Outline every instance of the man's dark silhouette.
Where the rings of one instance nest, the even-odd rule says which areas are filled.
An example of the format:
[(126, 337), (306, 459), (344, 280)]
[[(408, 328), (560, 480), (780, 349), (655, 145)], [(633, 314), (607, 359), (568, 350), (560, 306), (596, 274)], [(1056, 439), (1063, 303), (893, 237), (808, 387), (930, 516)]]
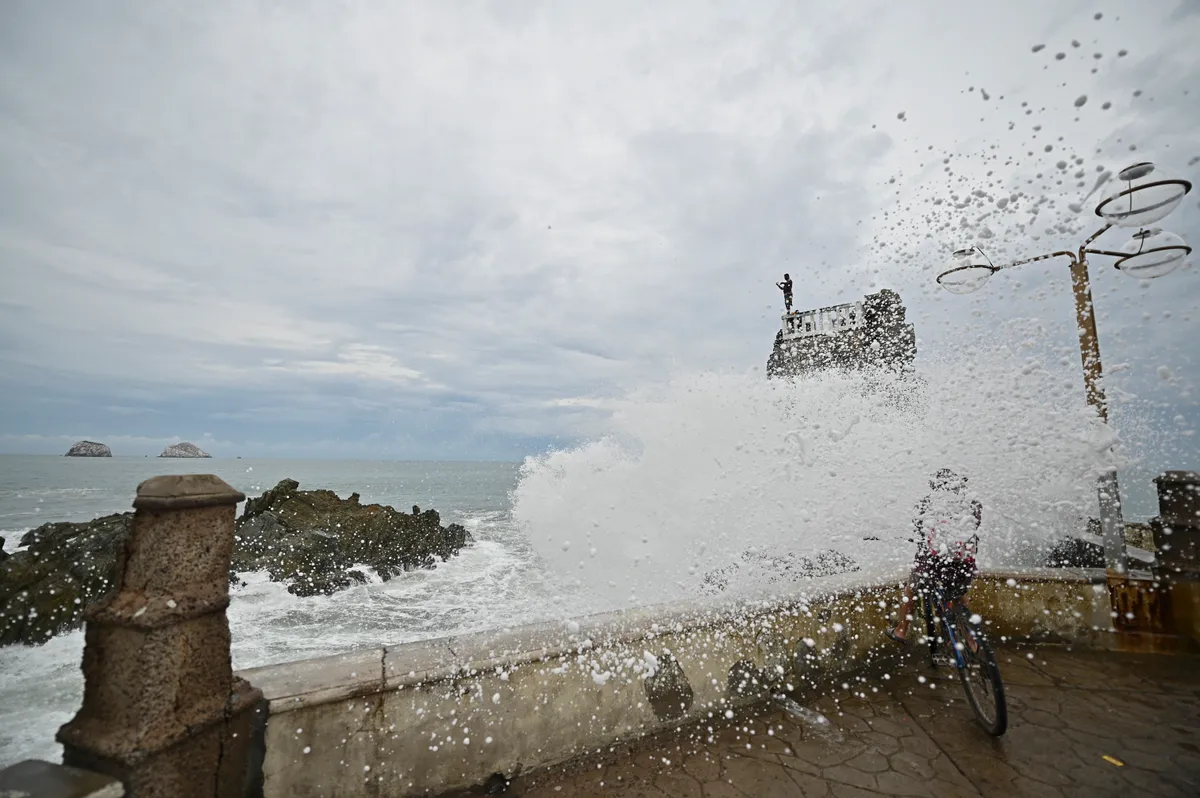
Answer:
[(793, 298), (793, 284), (789, 274), (785, 273), (783, 281), (776, 284), (783, 292), (786, 310), (790, 312), (792, 308)]

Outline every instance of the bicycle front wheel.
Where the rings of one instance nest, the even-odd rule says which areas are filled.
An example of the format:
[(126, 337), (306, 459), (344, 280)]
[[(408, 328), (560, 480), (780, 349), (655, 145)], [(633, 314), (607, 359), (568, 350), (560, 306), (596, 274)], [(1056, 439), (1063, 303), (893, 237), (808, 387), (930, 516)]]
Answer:
[(955, 617), (955, 628), (964, 666), (959, 671), (966, 694), (978, 721), (990, 735), (999, 737), (1005, 733), (1007, 726), (1007, 710), (1004, 688), (993, 649), (979, 626), (970, 622), (961, 612)]

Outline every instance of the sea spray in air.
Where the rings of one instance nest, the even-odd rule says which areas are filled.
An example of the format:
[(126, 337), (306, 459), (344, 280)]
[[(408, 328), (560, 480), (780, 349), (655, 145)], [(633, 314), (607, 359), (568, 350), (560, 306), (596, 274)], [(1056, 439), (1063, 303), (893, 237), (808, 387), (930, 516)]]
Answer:
[[(1051, 364), (1035, 348), (1015, 345), (922, 363), (916, 375), (825, 372), (794, 381), (766, 380), (759, 374), (687, 373), (633, 392), (617, 403), (609, 435), (577, 447), (527, 459), (513, 497), (513, 515), (551, 573), (570, 579), (599, 606), (615, 608), (703, 595), (706, 574), (744, 560), (746, 553), (809, 555), (832, 549), (867, 565), (902, 564), (910, 559), (913, 505), (928, 491), (928, 474), (949, 466), (970, 475), (970, 489), (985, 505), (980, 554), (983, 564), (1039, 564), (1048, 541), (1081, 528), (1080, 519), (1094, 513), (1096, 475), (1115, 464), (1112, 434), (1083, 402), (1077, 373), (1057, 359)], [(771, 588), (765, 568), (756, 584), (742, 584), (743, 589)], [(776, 591), (796, 590), (785, 580), (775, 580)]]

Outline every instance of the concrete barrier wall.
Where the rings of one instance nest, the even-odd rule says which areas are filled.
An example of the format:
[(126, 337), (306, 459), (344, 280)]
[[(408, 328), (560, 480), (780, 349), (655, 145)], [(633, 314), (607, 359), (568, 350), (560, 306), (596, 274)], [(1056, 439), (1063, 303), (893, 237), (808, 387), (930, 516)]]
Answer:
[[(507, 775), (568, 760), (620, 740), (720, 715), (739, 704), (764, 698), (768, 687), (816, 689), (863, 666), (897, 656), (882, 632), (898, 601), (900, 573), (854, 574), (813, 580), (806, 597), (742, 603), (719, 608), (690, 604), (665, 606), (381, 648), (239, 672), (270, 701), (263, 786), (267, 796), (391, 796), (436, 793), (480, 783), (495, 772)], [(1103, 644), (1112, 629), (1103, 571), (1043, 570), (982, 574), (972, 591), (972, 608), (987, 619), (993, 636)]]

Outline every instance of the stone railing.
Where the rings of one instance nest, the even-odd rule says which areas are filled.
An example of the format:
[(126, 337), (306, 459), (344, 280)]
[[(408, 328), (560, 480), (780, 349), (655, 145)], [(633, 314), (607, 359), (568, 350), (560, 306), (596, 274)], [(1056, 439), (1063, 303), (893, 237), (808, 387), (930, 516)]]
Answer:
[[(444, 791), (559, 763), (621, 740), (720, 715), (740, 704), (764, 699), (770, 689), (816, 689), (868, 666), (884, 667), (898, 655), (881, 633), (898, 600), (901, 574), (850, 574), (813, 581), (811, 598), (742, 604), (718, 610), (684, 603), (493, 632), (364, 650), (337, 656), (252, 669), (238, 674), (261, 689), (270, 703), (263, 782), (266, 796), (405, 795)], [(976, 583), (973, 603), (997, 637), (1105, 644), (1112, 636), (1104, 571), (1046, 569), (1033, 572), (984, 574)]]

